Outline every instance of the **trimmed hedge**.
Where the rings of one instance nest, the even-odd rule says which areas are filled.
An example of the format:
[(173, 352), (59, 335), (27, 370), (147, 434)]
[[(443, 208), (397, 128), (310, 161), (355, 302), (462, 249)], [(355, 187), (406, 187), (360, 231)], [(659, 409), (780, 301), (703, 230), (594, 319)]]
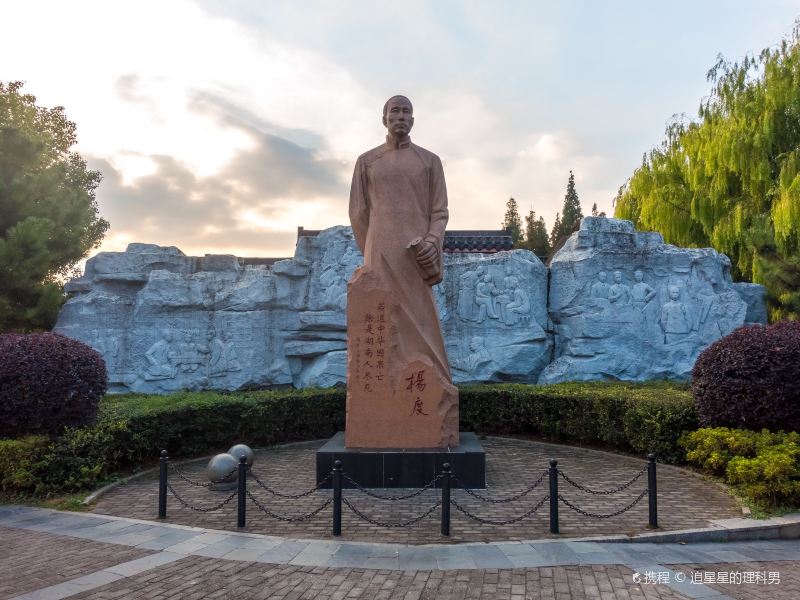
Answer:
[(0, 334), (0, 437), (24, 434), (59, 434), (67, 427), (83, 426), (95, 420), (99, 402), (107, 390), (106, 367), (100, 354), (84, 343), (55, 333), (35, 333), (31, 334)]
[(699, 427), (688, 385), (664, 382), (642, 383), (608, 382), (592, 382), (536, 386), (519, 384), (483, 385), (468, 386), (460, 389), (461, 429), (488, 434), (531, 434), (558, 441), (597, 444), (639, 454), (655, 452), (659, 461), (673, 463), (681, 462), (685, 459), (677, 441), (682, 433)]
[(692, 391), (702, 424), (708, 427), (720, 426), (753, 429), (779, 429), (800, 430), (800, 387), (797, 380), (800, 369), (800, 322), (781, 321), (770, 326), (748, 326), (740, 328), (712, 344), (700, 354), (693, 369)]
[[(120, 469), (153, 464), (161, 448), (166, 448), (172, 457), (189, 457), (222, 450), (239, 440), (257, 447), (293, 441), (327, 438), (345, 427), (345, 391), (341, 388), (322, 390), (298, 390), (225, 393), (203, 392), (184, 392), (163, 396), (134, 395), (108, 396), (103, 400), (96, 425), (70, 430), (33, 455), (38, 458), (25, 468), (32, 476), (20, 477), (3, 470), (13, 468), (13, 461), (4, 461), (0, 455), (0, 481), (19, 481), (19, 485), (3, 488), (6, 492), (44, 495), (90, 488)], [(678, 462), (684, 457), (676, 442), (682, 432), (697, 428), (697, 419), (687, 385), (669, 384), (580, 383), (543, 386), (505, 384), (461, 387), (461, 428), (484, 434), (537, 435), (556, 440), (604, 445), (639, 454), (655, 451), (663, 462)]]

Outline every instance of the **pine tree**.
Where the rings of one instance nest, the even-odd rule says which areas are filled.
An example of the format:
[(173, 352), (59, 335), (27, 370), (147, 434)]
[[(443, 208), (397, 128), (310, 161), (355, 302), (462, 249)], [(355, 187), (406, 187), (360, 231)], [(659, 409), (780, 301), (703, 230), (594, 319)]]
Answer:
[(595, 217), (606, 217), (606, 213), (603, 211), (598, 212), (598, 210), (596, 202), (592, 205), (591, 211), (591, 215)]
[(553, 227), (550, 234), (549, 245), (551, 250), (558, 249), (559, 245), (561, 226), (561, 222), (560, 213), (557, 213), (554, 223)]
[(519, 212), (517, 201), (511, 196), (506, 205), (506, 212), (501, 227), (509, 231), (515, 248), (519, 246), (523, 239), (522, 221)]
[(581, 220), (583, 216), (578, 195), (575, 188), (574, 174), (571, 170), (568, 181), (567, 189), (561, 214), (561, 220), (559, 234), (559, 238), (566, 238), (579, 229)]
[(543, 217), (536, 218), (535, 211), (531, 210), (525, 218), (526, 228), (526, 234), (525, 247), (530, 250), (541, 259), (545, 260), (549, 254), (550, 248), (549, 240), (545, 222)]
[(100, 173), (88, 169), (86, 163), (72, 148), (77, 142), (75, 123), (69, 122), (61, 106), (50, 109), (37, 105), (35, 96), (22, 92), (23, 82), (0, 83), (0, 332), (50, 329), (54, 324), (64, 297), (61, 281), (72, 273), (77, 263), (93, 248), (99, 245), (109, 225), (98, 213), (95, 191), (101, 179)]

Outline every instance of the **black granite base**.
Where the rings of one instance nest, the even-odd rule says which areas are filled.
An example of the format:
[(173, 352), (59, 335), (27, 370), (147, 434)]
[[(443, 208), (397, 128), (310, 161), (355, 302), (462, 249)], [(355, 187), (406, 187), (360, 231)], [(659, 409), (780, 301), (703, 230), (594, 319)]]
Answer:
[[(458, 478), (452, 482), (454, 487), (485, 488), (485, 452), (476, 435), (470, 432), (460, 432), (460, 445), (450, 449), (355, 449), (344, 447), (344, 432), (338, 432), (316, 452), (316, 467), (317, 481), (321, 481), (332, 470), (334, 460), (341, 460), (344, 472), (364, 488), (419, 488), (429, 483), (441, 471), (443, 463), (449, 463), (453, 474)], [(355, 487), (344, 478), (343, 487), (350, 488)], [(323, 487), (330, 488), (332, 484), (329, 479)]]

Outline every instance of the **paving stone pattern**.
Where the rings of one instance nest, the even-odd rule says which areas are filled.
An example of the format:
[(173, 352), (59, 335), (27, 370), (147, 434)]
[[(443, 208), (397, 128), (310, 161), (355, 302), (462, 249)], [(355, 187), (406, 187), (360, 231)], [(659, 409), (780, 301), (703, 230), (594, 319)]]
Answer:
[[(550, 458), (558, 458), (560, 467), (572, 479), (594, 489), (613, 488), (631, 479), (645, 464), (644, 460), (581, 448), (504, 438), (488, 438), (482, 441), (487, 452), (487, 489), (479, 493), (495, 498), (509, 497), (523, 490), (546, 469)], [(546, 503), (537, 513), (515, 524), (499, 526), (477, 523), (452, 508), (451, 538), (445, 538), (439, 534), (439, 510), (414, 526), (402, 528), (379, 527), (360, 520), (344, 506), (341, 539), (415, 544), (542, 539), (550, 536), (548, 507)], [(659, 526), (666, 530), (708, 527), (709, 520), (742, 516), (739, 508), (723, 489), (681, 469), (659, 464), (658, 471)], [(313, 487), (315, 451), (323, 441), (273, 447), (258, 451), (253, 471), (272, 488), (285, 493), (297, 493)], [(646, 495), (639, 504), (625, 514), (607, 519), (593, 519), (577, 514), (562, 504), (560, 508), (560, 537), (639, 533), (647, 531), (648, 512)], [(157, 477), (155, 473), (117, 488), (101, 498), (92, 510), (97, 513), (153, 520), (157, 514)], [(375, 500), (353, 490), (345, 490), (345, 496), (361, 511), (377, 521), (397, 523), (406, 521), (425, 511), (439, 499), (439, 491), (430, 490), (410, 500), (392, 502)], [(248, 501), (247, 531), (274, 535), (318, 539), (331, 538), (331, 509), (327, 508), (309, 520), (293, 523), (282, 522), (262, 514)], [(460, 490), (453, 490), (453, 499), (474, 514), (489, 520), (502, 521), (524, 514), (548, 492), (546, 476), (541, 485), (522, 500), (506, 504), (492, 504), (479, 501)], [(630, 503), (646, 485), (646, 473), (626, 491), (610, 496), (590, 495), (576, 490), (560, 479), (560, 493), (573, 503), (591, 512), (607, 514)], [(171, 495), (168, 500), (168, 522), (226, 530), (236, 530), (236, 500), (220, 510), (208, 513), (195, 512), (182, 507)], [(275, 514), (295, 516), (311, 512), (330, 497), (330, 491), (320, 491), (300, 500), (277, 498), (248, 481), (248, 489)], [(225, 498), (231, 492), (213, 492), (186, 484), (170, 471), (170, 480), (178, 494), (197, 507), (209, 507)], [(179, 466), (193, 480), (204, 481), (205, 461)], [(402, 494), (405, 490), (376, 490), (386, 494)]]
[(265, 599), (269, 598), (302, 599), (328, 599), (411, 600), (434, 599), (441, 600), (474, 599), (510, 600), (603, 598), (655, 600), (688, 598), (662, 585), (632, 584), (632, 571), (626, 567), (613, 565), (538, 568), (534, 569), (429, 571), (398, 572), (385, 570), (339, 569), (287, 566), (236, 562), (198, 557), (191, 557), (73, 597), (79, 599), (141, 598), (145, 599), (180, 598), (187, 600), (208, 598)]
[(106, 567), (152, 554), (152, 552), (135, 548), (25, 530), (0, 526), (0, 598), (9, 598), (26, 592), (61, 583), (68, 580), (100, 570)]

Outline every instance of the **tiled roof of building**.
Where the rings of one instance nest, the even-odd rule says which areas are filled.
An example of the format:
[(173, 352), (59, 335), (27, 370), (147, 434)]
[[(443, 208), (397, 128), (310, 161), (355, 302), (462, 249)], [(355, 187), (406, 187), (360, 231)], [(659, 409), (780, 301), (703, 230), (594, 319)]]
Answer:
[[(448, 253), (493, 253), (512, 249), (513, 243), (510, 233), (506, 230), (448, 230), (445, 235), (443, 250)], [(298, 238), (307, 236), (311, 237), (319, 235), (320, 230), (307, 230), (302, 227), (298, 227)]]

